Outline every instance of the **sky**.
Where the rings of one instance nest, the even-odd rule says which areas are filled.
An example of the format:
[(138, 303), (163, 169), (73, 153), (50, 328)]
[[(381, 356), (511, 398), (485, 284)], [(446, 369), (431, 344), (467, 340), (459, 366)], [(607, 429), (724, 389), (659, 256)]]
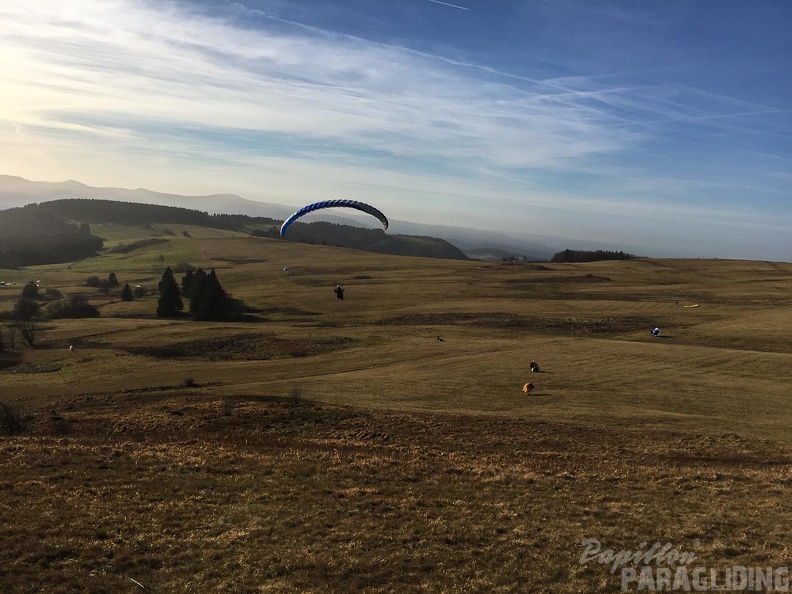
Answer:
[(644, 250), (640, 255), (792, 260), (792, 2), (728, 0), (303, 0), (36, 0), (0, 4), (0, 173), (38, 181), (77, 180), (89, 185), (134, 188), (189, 195), (232, 193), (251, 200), (299, 206), (323, 199), (346, 198), (369, 202), (392, 219), (502, 231), (530, 240), (540, 236), (557, 236)]

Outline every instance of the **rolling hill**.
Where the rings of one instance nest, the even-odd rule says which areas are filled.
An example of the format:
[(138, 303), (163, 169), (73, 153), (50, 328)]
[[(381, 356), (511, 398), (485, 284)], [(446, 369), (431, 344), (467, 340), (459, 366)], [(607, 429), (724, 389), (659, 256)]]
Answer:
[[(284, 220), (300, 206), (268, 203), (245, 199), (233, 194), (221, 194), (201, 196), (186, 196), (157, 192), (141, 188), (135, 189), (92, 187), (76, 181), (56, 182), (44, 182), (32, 181), (16, 176), (0, 175), (0, 209), (23, 206), (27, 204), (66, 199), (97, 199), (163, 205), (204, 211), (210, 214), (238, 214)], [(611, 249), (615, 246), (601, 245), (564, 238), (540, 237), (530, 234), (520, 235), (477, 229), (403, 221), (390, 218), (390, 230), (392, 234), (439, 238), (445, 240), (471, 257), (482, 255), (488, 258), (493, 254), (492, 250), (500, 250), (507, 257), (512, 256), (538, 261), (548, 260), (558, 250), (567, 248), (578, 249), (596, 248)], [(359, 227), (372, 227), (366, 218), (346, 214), (342, 216), (324, 213), (321, 220)], [(646, 253), (645, 249), (634, 248), (630, 246), (618, 246), (635, 253)], [(320, 220), (309, 214), (305, 222)]]
[[(90, 225), (110, 223), (146, 227), (159, 226), (162, 233), (172, 235), (177, 232), (164, 226), (193, 226), (229, 230), (254, 236), (278, 238), (279, 220), (243, 215), (210, 214), (204, 211), (168, 206), (98, 199), (61, 199), (0, 211), (0, 267), (12, 268), (34, 264), (43, 264), (78, 260), (94, 253), (102, 247), (102, 239), (90, 234)], [(438, 258), (467, 259), (462, 252), (444, 240), (428, 237), (386, 235), (383, 231), (323, 222), (310, 223), (295, 223), (289, 233), (288, 240), (353, 248), (388, 254)]]
[[(792, 265), (766, 262), (649, 259), (577, 263), (510, 263), (396, 256), (326, 245), (252, 238), (249, 233), (197, 225), (90, 224), (110, 249), (70, 265), (56, 264), (11, 270), (13, 286), (0, 286), (1, 402), (24, 413), (24, 432), (0, 435), (0, 568), (0, 582), (9, 592), (187, 592), (618, 592), (621, 578), (602, 563), (580, 563), (583, 540), (594, 538), (615, 550), (668, 542), (708, 568), (788, 566), (792, 470), (789, 393), (792, 378), (792, 343), (786, 326), (792, 309)], [(166, 267), (184, 263), (215, 270), (224, 288), (251, 308), (245, 320), (216, 322), (156, 317), (156, 287)], [(41, 330), (36, 346), (25, 346), (8, 319), (24, 283), (33, 279), (65, 296), (83, 295), (101, 314), (89, 319), (35, 319)], [(86, 278), (112, 273), (121, 281), (146, 289), (131, 302), (86, 285)], [(334, 283), (346, 285), (345, 301), (333, 297)], [(528, 380), (537, 386), (529, 396), (520, 389)], [(543, 371), (529, 372), (532, 358)]]

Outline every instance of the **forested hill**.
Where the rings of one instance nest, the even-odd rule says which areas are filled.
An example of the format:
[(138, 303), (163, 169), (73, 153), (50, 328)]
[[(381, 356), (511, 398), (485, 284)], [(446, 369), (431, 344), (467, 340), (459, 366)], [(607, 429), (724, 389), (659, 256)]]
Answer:
[[(287, 235), (288, 240), (365, 250), (386, 254), (447, 259), (468, 259), (461, 250), (444, 240), (438, 238), (387, 234), (381, 229), (370, 229), (326, 222), (314, 222), (306, 224), (295, 223), (289, 227)], [(277, 231), (259, 235), (278, 236)]]
[[(145, 227), (158, 224), (199, 226), (239, 231), (258, 236), (279, 238), (280, 221), (268, 218), (243, 215), (217, 214), (211, 215), (203, 211), (166, 206), (97, 199), (64, 199), (0, 211), (0, 269), (40, 264), (68, 262), (90, 257), (103, 247), (102, 239), (90, 234), (90, 224), (109, 223)], [(383, 231), (321, 222), (306, 224), (297, 223), (290, 228), (288, 240), (366, 250), (388, 254), (453, 259), (468, 259), (461, 251), (446, 241), (434, 238), (397, 235), (387, 235)]]
[(66, 221), (61, 217), (36, 204), (23, 207), (0, 211), (0, 268), (13, 268), (32, 265), (66, 262), (86, 258), (98, 252), (103, 246), (102, 239), (91, 234), (87, 226), (79, 227)]
[(211, 215), (206, 212), (186, 208), (98, 199), (64, 199), (41, 203), (41, 207), (61, 217), (75, 221), (90, 223), (112, 223), (136, 226), (142, 226), (154, 224), (179, 224), (200, 226), (214, 228), (235, 229), (243, 227), (253, 221), (272, 224), (277, 224), (275, 220), (264, 218), (256, 218), (243, 215)]

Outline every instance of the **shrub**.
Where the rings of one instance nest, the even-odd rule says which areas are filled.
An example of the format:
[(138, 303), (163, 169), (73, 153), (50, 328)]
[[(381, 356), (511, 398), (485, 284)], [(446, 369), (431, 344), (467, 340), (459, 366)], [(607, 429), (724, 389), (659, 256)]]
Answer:
[(293, 386), (290, 390), (289, 397), (289, 401), (293, 406), (299, 405), (303, 398), (303, 392), (302, 387), (298, 386)]
[(52, 319), (69, 318), (88, 318), (97, 317), (100, 315), (99, 311), (95, 306), (91, 305), (86, 297), (82, 295), (74, 295), (68, 300), (63, 300), (51, 303), (47, 308), (47, 316)]
[(6, 435), (18, 435), (22, 433), (26, 430), (29, 423), (29, 417), (25, 415), (19, 407), (11, 404), (0, 402), (0, 432)]
[(66, 419), (57, 415), (53, 415), (50, 417), (50, 421), (53, 433), (61, 436), (69, 434), (71, 431), (71, 426), (70, 422)]
[(45, 291), (44, 298), (48, 300), (55, 300), (63, 298), (62, 292), (56, 288), (52, 288), (48, 287)]

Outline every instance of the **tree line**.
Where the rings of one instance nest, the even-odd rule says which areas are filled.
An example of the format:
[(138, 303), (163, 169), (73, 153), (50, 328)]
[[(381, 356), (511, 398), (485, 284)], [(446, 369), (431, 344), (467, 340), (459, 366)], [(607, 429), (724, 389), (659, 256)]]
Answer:
[(620, 251), (616, 251), (598, 250), (594, 251), (582, 250), (574, 250), (566, 249), (555, 253), (550, 262), (559, 263), (572, 263), (589, 262), (609, 260), (622, 260), (639, 258), (638, 256)]
[(95, 254), (103, 247), (103, 239), (91, 234), (87, 225), (79, 227), (66, 221), (36, 204), (23, 207), (0, 211), (0, 268), (13, 268), (52, 263), (60, 263), (83, 259)]
[(246, 215), (212, 214), (199, 210), (177, 207), (99, 199), (64, 199), (42, 203), (41, 207), (58, 216), (88, 223), (112, 223), (135, 226), (143, 226), (155, 224), (190, 225), (231, 230), (240, 230), (246, 227), (258, 225), (275, 225), (278, 221), (264, 217), (251, 217)]
[[(239, 320), (246, 309), (244, 305), (227, 293), (220, 283), (214, 268), (208, 274), (201, 268), (195, 269), (190, 266), (178, 284), (172, 269), (167, 267), (158, 285), (158, 298), (155, 312), (158, 317), (182, 317), (185, 306), (193, 320), (216, 321), (231, 319)], [(24, 285), (21, 295), (10, 312), (0, 315), (0, 319), (6, 318), (11, 323), (0, 327), (0, 351), (14, 349), (14, 336), (18, 332), (29, 346), (34, 346), (42, 327), (40, 323), (43, 319), (84, 318), (100, 317), (100, 310), (90, 302), (87, 296), (80, 294), (65, 296), (56, 288), (49, 287), (42, 290), (36, 281), (29, 281)], [(105, 279), (95, 275), (86, 278), (85, 285), (96, 289), (108, 296), (111, 290), (122, 286), (116, 274), (112, 272)], [(132, 301), (143, 297), (150, 292), (144, 287), (137, 284), (134, 289), (129, 283), (125, 283), (119, 294), (122, 301)]]

